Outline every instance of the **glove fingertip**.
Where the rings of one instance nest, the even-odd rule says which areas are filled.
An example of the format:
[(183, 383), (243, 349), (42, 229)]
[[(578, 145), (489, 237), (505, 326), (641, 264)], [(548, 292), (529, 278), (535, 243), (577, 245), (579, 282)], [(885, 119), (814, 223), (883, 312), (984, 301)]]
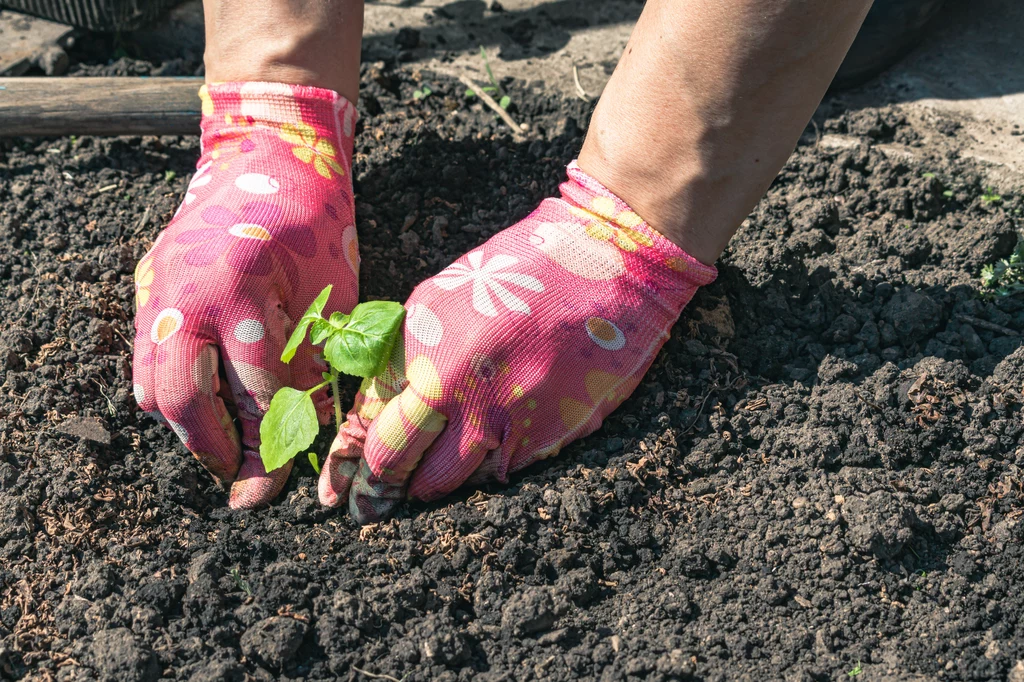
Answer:
[(352, 518), (361, 525), (379, 522), (389, 517), (405, 498), (405, 485), (386, 482), (372, 472), (365, 460), (360, 460), (359, 470), (353, 481), (349, 497), (349, 512)]
[(229, 505), (232, 509), (238, 510), (259, 508), (271, 502), (285, 487), (293, 465), (291, 461), (284, 466), (268, 473), (265, 468), (258, 454), (247, 450), (244, 454), (244, 461), (230, 490)]
[(318, 494), (320, 502), (325, 506), (332, 508), (340, 507), (347, 498), (354, 478), (358, 468), (358, 460), (342, 458), (331, 454), (328, 458), (322, 468), (318, 484)]
[(352, 482), (358, 470), (358, 463), (362, 456), (365, 431), (357, 422), (350, 420), (342, 424), (330, 448), (328, 456), (322, 468), (318, 484), (318, 495), (322, 505), (333, 508), (341, 506), (348, 497)]

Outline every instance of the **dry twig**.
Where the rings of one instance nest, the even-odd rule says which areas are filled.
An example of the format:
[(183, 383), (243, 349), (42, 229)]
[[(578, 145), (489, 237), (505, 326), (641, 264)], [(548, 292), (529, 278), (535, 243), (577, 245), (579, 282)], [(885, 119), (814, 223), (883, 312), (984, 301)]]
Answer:
[(591, 98), (583, 87), (580, 80), (577, 66), (573, 63), (573, 77), (577, 95), (584, 101), (589, 102)]
[(376, 679), (384, 679), (388, 680), (392, 682), (401, 682), (401, 680), (392, 676), (385, 674), (377, 674), (368, 672), (357, 667), (353, 665), (351, 669), (365, 676)]
[(1009, 336), (1020, 336), (1020, 333), (1015, 330), (975, 317), (966, 315), (959, 315), (958, 318), (961, 321), (980, 328), (990, 331), (1003, 334)]
[(525, 137), (520, 127), (502, 107), (488, 94), (478, 85), (467, 76), (463, 74), (458, 76), (459, 80), (468, 88), (485, 104), (495, 112), (512, 130), (513, 134), (517, 141), (522, 141)]

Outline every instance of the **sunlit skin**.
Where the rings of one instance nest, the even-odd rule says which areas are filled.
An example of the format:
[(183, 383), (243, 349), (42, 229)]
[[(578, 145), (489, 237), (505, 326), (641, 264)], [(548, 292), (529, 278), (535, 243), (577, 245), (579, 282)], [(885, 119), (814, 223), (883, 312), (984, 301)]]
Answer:
[[(871, 0), (836, 3), (823, 0), (649, 0), (595, 111), (579, 160), (580, 166), (611, 189), (656, 229), (704, 263), (713, 263), (785, 162), (851, 44), (871, 4)], [(261, 80), (332, 88), (351, 101), (357, 100), (363, 4), (360, 0), (272, 0), (255, 4), (237, 0), (206, 0), (206, 77), (209, 82)]]

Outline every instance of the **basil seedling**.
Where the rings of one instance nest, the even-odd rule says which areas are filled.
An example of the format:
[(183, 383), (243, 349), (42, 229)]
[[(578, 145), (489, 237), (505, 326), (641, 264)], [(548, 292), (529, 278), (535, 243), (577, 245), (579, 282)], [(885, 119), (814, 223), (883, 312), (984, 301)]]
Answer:
[(312, 397), (313, 393), (329, 384), (333, 393), (336, 420), (340, 425), (342, 416), (338, 392), (338, 378), (341, 373), (364, 377), (378, 376), (385, 370), (405, 314), (402, 304), (388, 301), (372, 301), (357, 305), (350, 314), (335, 312), (324, 318), (323, 313), (332, 288), (329, 284), (320, 294), (301, 318), (282, 352), (282, 362), (290, 362), (309, 331), (309, 341), (315, 345), (323, 344), (323, 355), (332, 370), (323, 374), (324, 381), (305, 391), (284, 387), (275, 394), (260, 426), (261, 445), (260, 453), (265, 469), (270, 472), (283, 466), (313, 442), (320, 430)]

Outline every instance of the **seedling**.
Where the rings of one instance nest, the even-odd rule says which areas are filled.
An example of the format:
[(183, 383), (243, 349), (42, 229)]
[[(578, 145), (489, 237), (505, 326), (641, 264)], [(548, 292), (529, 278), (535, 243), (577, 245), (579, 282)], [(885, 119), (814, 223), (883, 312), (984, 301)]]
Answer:
[(1006, 296), (1024, 292), (1024, 239), (1019, 238), (1017, 245), (1008, 259), (1002, 259), (994, 263), (986, 265), (982, 268), (980, 280), (983, 288), (990, 290), (995, 296)]
[(936, 177), (936, 174), (932, 172), (926, 172), (922, 173), (921, 177), (927, 179), (931, 179)]
[(169, 169), (165, 171), (164, 178), (165, 182), (169, 183), (176, 178), (176, 172)]
[(414, 100), (422, 100), (428, 97), (433, 93), (432, 89), (429, 86), (425, 85), (423, 87), (414, 91), (413, 96)]
[(237, 587), (249, 597), (253, 597), (253, 593), (249, 585), (245, 579), (241, 577), (240, 569), (237, 566), (231, 569), (230, 574)]
[[(511, 102), (511, 98), (503, 92), (494, 75), (490, 66), (486, 52), (481, 44), (480, 49), (481, 56), (484, 63), (490, 84), (481, 88), (483, 91), (492, 96), (501, 95), (497, 102), (502, 109), (507, 109)], [(476, 93), (471, 89), (467, 89), (465, 95), (468, 98), (476, 97)]]
[(316, 453), (312, 451), (307, 453), (307, 457), (315, 473), (319, 475), (321, 470), (318, 457)]
[(856, 665), (851, 670), (847, 672), (848, 677), (852, 678), (858, 676), (863, 673), (863, 669), (860, 661), (858, 661)]
[[(313, 443), (319, 431), (319, 424), (311, 395), (330, 384), (333, 395), (336, 421), (340, 424), (342, 417), (339, 396), (338, 379), (341, 373), (370, 378), (379, 375), (387, 366), (405, 311), (400, 304), (388, 301), (371, 301), (357, 305), (348, 316), (337, 311), (324, 318), (323, 313), (332, 288), (329, 284), (305, 312), (288, 341), (281, 356), (283, 362), (290, 363), (309, 331), (309, 340), (314, 345), (323, 344), (323, 356), (332, 371), (322, 373), (324, 381), (305, 391), (283, 386), (273, 397), (260, 426), (260, 455), (267, 472), (280, 468)], [(311, 452), (311, 465), (316, 458)]]
[(981, 195), (981, 199), (984, 203), (989, 204), (996, 203), (1000, 203), (1004, 200), (1000, 195), (996, 194), (994, 188), (989, 187), (984, 194)]
[(949, 198), (953, 197), (953, 193), (954, 194), (952, 190), (946, 190), (942, 192), (942, 196)]

